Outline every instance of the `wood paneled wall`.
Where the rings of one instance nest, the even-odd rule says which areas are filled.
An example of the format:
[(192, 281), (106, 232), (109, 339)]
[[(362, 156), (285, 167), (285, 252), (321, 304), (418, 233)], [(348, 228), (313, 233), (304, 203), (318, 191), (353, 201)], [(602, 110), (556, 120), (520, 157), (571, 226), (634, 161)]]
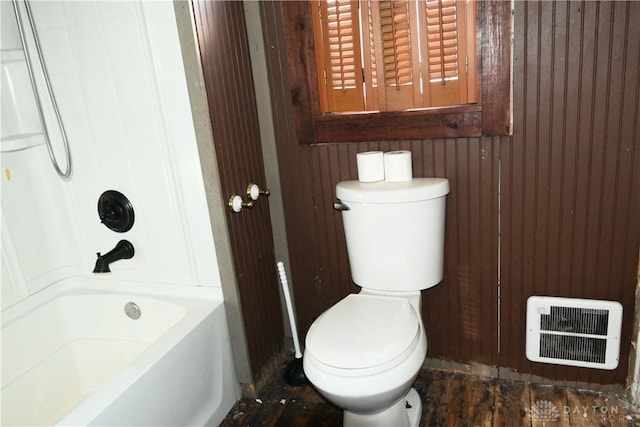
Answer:
[[(445, 278), (441, 284), (423, 293), (423, 315), (429, 340), (428, 357), (494, 365), (556, 380), (624, 384), (631, 337), (638, 251), (640, 243), (640, 73), (640, 2), (526, 2), (516, 1), (514, 25), (513, 137), (302, 145), (295, 140), (290, 108), (292, 97), (288, 81), (282, 19), (279, 2), (261, 2), (261, 7), (273, 105), (297, 314), (301, 336), (319, 314), (357, 287), (351, 282), (340, 214), (332, 209), (337, 182), (357, 178), (355, 155), (360, 151), (407, 149), (413, 152), (414, 176), (447, 176), (452, 186), (447, 200)], [(621, 367), (612, 372), (529, 363), (524, 357), (525, 304), (529, 295), (551, 295), (618, 300), (624, 306)]]
[[(252, 182), (264, 189), (266, 184), (249, 50), (246, 31), (243, 3), (232, 1), (194, 1), (193, 5), (214, 142), (222, 192), (226, 197), (236, 194), (246, 197), (247, 185)], [(271, 358), (282, 350), (284, 343), (284, 335), (280, 301), (280, 289), (276, 272), (272, 231), (267, 197), (260, 197), (251, 209), (245, 208), (238, 214), (225, 207), (226, 221), (232, 248), (234, 269), (240, 307), (232, 307), (242, 314), (252, 377), (256, 379)]]
[[(640, 59), (640, 3), (634, 2), (516, 2), (514, 65), (514, 136), (501, 141), (501, 208), (502, 248), (501, 266), (502, 312), (500, 365), (546, 377), (587, 381), (624, 383), (633, 326), (635, 275), (640, 237), (640, 76), (638, 68)], [(624, 305), (622, 352), (619, 369), (611, 372), (529, 363), (523, 356), (524, 305), (527, 295), (547, 295), (614, 300)]]

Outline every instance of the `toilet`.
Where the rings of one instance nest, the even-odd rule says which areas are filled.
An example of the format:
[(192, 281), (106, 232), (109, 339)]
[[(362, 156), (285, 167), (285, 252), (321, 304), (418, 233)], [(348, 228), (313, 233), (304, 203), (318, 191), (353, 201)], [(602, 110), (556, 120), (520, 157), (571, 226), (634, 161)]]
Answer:
[(421, 316), (421, 290), (436, 286), (443, 278), (445, 198), (449, 191), (448, 179), (440, 178), (414, 178), (404, 182), (377, 182), (343, 181), (336, 186), (336, 195), (339, 201), (334, 205), (342, 214), (352, 279), (361, 289), (359, 293), (348, 295), (318, 317), (311, 326), (306, 336), (303, 366), (307, 378), (322, 395), (344, 410), (343, 425), (347, 427), (415, 427), (419, 425), (422, 405), (418, 393), (412, 387), (426, 356), (427, 340)]

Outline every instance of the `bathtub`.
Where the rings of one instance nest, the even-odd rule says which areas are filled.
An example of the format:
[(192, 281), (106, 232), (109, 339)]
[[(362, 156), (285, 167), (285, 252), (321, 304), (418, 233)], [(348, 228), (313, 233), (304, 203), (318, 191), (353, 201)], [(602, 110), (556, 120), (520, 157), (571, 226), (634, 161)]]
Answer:
[[(70, 279), (50, 286), (2, 312), (1, 425), (42, 425), (81, 426), (88, 425), (129, 426), (187, 426), (218, 425), (239, 397), (239, 388), (235, 377), (223, 303), (216, 288), (115, 283), (105, 280)], [(140, 316), (136, 319), (136, 309), (130, 303), (125, 314), (125, 306), (131, 302), (137, 306)]]

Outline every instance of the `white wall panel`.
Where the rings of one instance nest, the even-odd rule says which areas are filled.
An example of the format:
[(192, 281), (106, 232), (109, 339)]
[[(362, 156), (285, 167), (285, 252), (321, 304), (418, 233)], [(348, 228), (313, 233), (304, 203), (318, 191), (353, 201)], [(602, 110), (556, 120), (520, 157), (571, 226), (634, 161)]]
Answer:
[[(30, 196), (39, 201), (31, 213), (41, 233), (31, 239), (16, 238), (16, 226), (8, 220), (17, 259), (23, 263), (44, 248), (53, 251), (59, 248), (58, 242), (65, 235), (72, 246), (71, 260), (57, 252), (42, 257), (55, 268), (72, 265), (74, 274), (91, 276), (97, 252), (107, 252), (121, 239), (131, 240), (136, 250), (134, 258), (113, 263), (110, 277), (124, 280), (191, 285), (220, 286), (220, 282), (190, 109), (172, 2), (85, 2), (31, 2), (42, 46), (69, 140), (74, 170), (71, 179), (65, 182), (56, 176), (46, 157), (30, 167)], [(96, 208), (99, 194), (114, 188), (128, 196), (135, 209), (136, 223), (127, 233), (114, 233), (99, 222)], [(3, 176), (3, 214), (10, 218), (18, 215), (6, 201), (4, 188), (9, 181)], [(44, 214), (52, 211), (67, 221), (69, 231), (59, 224), (63, 219)], [(27, 156), (29, 164), (35, 158), (33, 151), (24, 150), (19, 156)], [(54, 144), (58, 153), (61, 141), (55, 134)], [(7, 275), (3, 272), (3, 295)], [(25, 291), (11, 292), (19, 298)], [(3, 257), (3, 266), (12, 261)], [(54, 122), (48, 107), (49, 122)]]

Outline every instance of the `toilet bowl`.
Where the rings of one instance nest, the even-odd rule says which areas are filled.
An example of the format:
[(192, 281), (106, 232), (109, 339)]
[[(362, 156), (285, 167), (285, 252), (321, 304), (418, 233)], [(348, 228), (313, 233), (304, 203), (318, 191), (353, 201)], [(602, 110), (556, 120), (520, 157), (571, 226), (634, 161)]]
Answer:
[[(345, 410), (344, 426), (390, 426), (397, 427), (417, 425), (412, 423), (406, 409), (406, 395), (415, 380), (425, 358), (427, 345), (426, 337), (419, 313), (420, 293), (414, 293), (407, 296), (390, 296), (362, 293), (349, 295), (324, 313), (316, 320), (307, 334), (305, 354), (303, 360), (305, 373), (316, 389), (330, 401)], [(420, 401), (416, 396), (413, 400), (414, 411), (420, 411)]]
[(364, 183), (357, 181), (345, 181), (337, 184), (336, 195), (339, 200), (333, 207), (341, 211), (353, 283), (361, 287), (360, 293), (348, 295), (318, 317), (307, 332), (303, 366), (306, 376), (321, 394), (344, 410), (343, 424), (347, 427), (418, 427), (421, 413), (420, 397), (412, 387), (426, 355), (427, 339), (421, 317), (421, 290), (436, 286), (443, 277), (445, 198), (450, 185), (445, 178), (415, 178), (409, 181)]

